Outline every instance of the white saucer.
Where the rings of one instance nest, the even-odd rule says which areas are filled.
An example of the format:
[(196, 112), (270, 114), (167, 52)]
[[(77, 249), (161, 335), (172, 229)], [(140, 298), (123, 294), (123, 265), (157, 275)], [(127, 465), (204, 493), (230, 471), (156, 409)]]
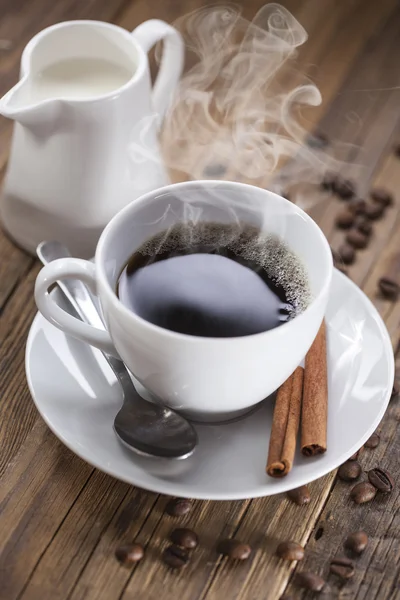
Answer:
[(273, 401), (267, 399), (260, 408), (238, 422), (222, 425), (196, 425), (199, 436), (199, 445), (192, 457), (179, 461), (149, 459), (137, 456), (121, 445), (113, 432), (112, 423), (122, 401), (120, 390), (101, 353), (63, 334), (38, 314), (31, 327), (26, 350), (26, 372), (31, 393), (38, 410), (49, 427), (64, 444), (84, 460), (110, 475), (139, 487), (165, 494), (194, 498), (224, 500), (264, 496), (286, 491), (317, 479), (340, 465), (360, 447), (374, 431), (383, 416), (390, 397), (394, 374), (393, 353), (389, 337), (380, 316), (363, 292), (345, 276), (335, 270), (326, 318), (328, 326), (329, 407), (328, 450), (323, 456), (305, 459), (298, 452), (292, 472), (285, 478), (276, 480), (266, 476), (265, 467), (272, 416)]

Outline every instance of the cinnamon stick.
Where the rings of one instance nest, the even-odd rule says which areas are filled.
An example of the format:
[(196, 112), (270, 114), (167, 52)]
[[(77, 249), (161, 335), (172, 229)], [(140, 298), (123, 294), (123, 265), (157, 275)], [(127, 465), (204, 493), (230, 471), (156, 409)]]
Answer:
[(282, 477), (288, 474), (292, 467), (295, 451), (297, 434), (299, 426), (303, 385), (303, 377), (304, 369), (299, 366), (294, 372), (282, 385), (278, 391), (274, 411), (269, 448), (266, 470), (267, 474), (273, 477)]
[(306, 356), (305, 363), (304, 384), (302, 410), (301, 448), (303, 456), (313, 456), (325, 452), (327, 448), (327, 419), (328, 397), (327, 368), (326, 337), (326, 328), (324, 320), (311, 347)]

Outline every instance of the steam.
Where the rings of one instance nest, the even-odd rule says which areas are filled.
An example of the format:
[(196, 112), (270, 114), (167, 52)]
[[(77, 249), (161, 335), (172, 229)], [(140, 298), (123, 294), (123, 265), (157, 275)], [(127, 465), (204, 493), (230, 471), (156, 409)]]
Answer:
[[(321, 171), (337, 167), (334, 159), (304, 144), (306, 132), (297, 119), (298, 110), (305, 106), (317, 106), (322, 102), (318, 87), (303, 78), (293, 67), (296, 49), (307, 40), (307, 33), (290, 12), (278, 4), (272, 3), (264, 6), (250, 22), (241, 16), (238, 8), (231, 6), (217, 6), (200, 9), (184, 16), (174, 23), (184, 39), (187, 51), (187, 68), (166, 116), (161, 137), (163, 156), (169, 168), (180, 173), (180, 179), (234, 179), (265, 186), (280, 192), (288, 179), (308, 181), (321, 179)], [(287, 159), (294, 156), (296, 160), (288, 163)]]
[[(250, 22), (242, 17), (238, 8), (231, 5), (202, 8), (182, 17), (173, 24), (183, 37), (186, 50), (186, 69), (165, 117), (161, 133), (162, 154), (167, 167), (173, 172), (172, 180), (193, 180), (216, 179), (240, 181), (257, 185), (281, 193), (297, 184), (296, 203), (308, 210), (316, 199), (301, 187), (320, 180), (325, 170), (339, 171), (343, 163), (315, 145), (304, 143), (308, 133), (301, 124), (299, 114), (306, 107), (319, 105), (322, 99), (318, 88), (295, 68), (294, 60), (298, 49), (307, 39), (306, 31), (289, 11), (278, 4), (272, 3), (263, 7)], [(291, 251), (289, 235), (294, 226), (289, 220), (298, 216), (289, 212), (287, 203), (273, 202), (264, 210), (265, 194), (256, 195), (251, 188), (219, 185), (204, 182), (163, 193), (162, 202), (158, 197), (163, 214), (146, 224), (155, 235), (138, 250), (148, 256), (166, 252), (179, 252), (203, 246), (218, 252), (222, 248), (256, 264), (284, 289), (297, 314), (309, 304), (315, 291), (310, 289), (306, 265)], [(156, 159), (152, 144), (155, 116), (146, 123), (140, 123), (133, 139), (140, 141), (130, 147), (131, 157), (135, 162)], [(155, 57), (161, 58), (161, 50), (158, 46)]]

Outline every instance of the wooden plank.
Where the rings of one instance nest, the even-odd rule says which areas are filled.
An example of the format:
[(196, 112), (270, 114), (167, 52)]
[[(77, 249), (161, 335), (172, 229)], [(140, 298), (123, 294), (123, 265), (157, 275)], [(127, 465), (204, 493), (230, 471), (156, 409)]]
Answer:
[(4, 233), (0, 231), (0, 251), (2, 258), (0, 262), (0, 312), (5, 305), (17, 286), (21, 283), (23, 277), (28, 274), (34, 263), (34, 259), (18, 248), (13, 243)]
[[(393, 57), (397, 51), (400, 20), (399, 10), (395, 12), (382, 29), (379, 37), (374, 36), (368, 52), (361, 55), (351, 69), (340, 92), (332, 103), (329, 111), (321, 122), (321, 128), (332, 139), (349, 145), (342, 150), (343, 165), (342, 174), (353, 179), (356, 183), (359, 196), (363, 197), (371, 183), (371, 177), (379, 162), (381, 156), (387, 149), (393, 140), (399, 116), (398, 111), (399, 92), (395, 89), (383, 89), (390, 88), (391, 78), (395, 63)], [(335, 231), (334, 220), (344, 204), (316, 187), (310, 190), (304, 206), (312, 206), (310, 213), (319, 224), (335, 249), (343, 242), (344, 233)], [(365, 94), (356, 93), (356, 99), (354, 89), (369, 87), (374, 91)], [(374, 77), (371, 82), (371, 69), (370, 52), (374, 54)], [(357, 120), (347, 121), (357, 109)]]
[[(306, 557), (297, 571), (310, 570), (319, 574), (328, 580), (331, 589), (329, 597), (374, 600), (394, 598), (399, 593), (400, 557), (400, 517), (398, 509), (400, 500), (400, 493), (398, 484), (392, 494), (379, 495), (370, 503), (358, 506), (348, 497), (352, 485), (338, 480), (320, 517), (315, 525), (314, 530), (306, 549)], [(400, 439), (398, 433), (398, 424), (400, 417), (400, 400), (393, 400), (379, 428), (382, 441), (376, 450), (365, 449), (360, 460), (364, 472), (378, 465), (397, 475), (400, 458)], [(354, 577), (340, 589), (338, 578), (329, 575), (329, 560), (336, 555), (344, 555), (343, 543), (348, 534), (359, 530), (365, 530), (369, 537), (369, 544), (361, 557), (355, 560), (356, 569)], [(313, 595), (309, 593), (300, 594), (294, 579), (285, 592), (296, 594), (296, 598), (312, 599)]]
[[(386, 210), (385, 218), (373, 224), (373, 231), (370, 244), (366, 249), (358, 251), (356, 262), (348, 268), (348, 272), (351, 277), (358, 285), (362, 285), (370, 271), (374, 263), (383, 251), (391, 234), (398, 230), (399, 205), (397, 201)], [(380, 135), (365, 141), (363, 145), (364, 156), (369, 158), (364, 174), (366, 179), (359, 178), (358, 182), (363, 188), (368, 183), (371, 187), (385, 187), (393, 191), (396, 198), (397, 192), (397, 174), (393, 171), (392, 178), (388, 177), (386, 169), (382, 172), (382, 176), (370, 179), (369, 173), (379, 162), (380, 155), (384, 153), (390, 143), (397, 136), (394, 128), (399, 118), (393, 117), (391, 122), (384, 126), (387, 121), (387, 113), (383, 110), (376, 111), (375, 123), (381, 124)], [(337, 250), (345, 241), (346, 232), (339, 230), (335, 227), (335, 220), (340, 211), (345, 207), (345, 203), (331, 197), (328, 201), (325, 213), (320, 221), (320, 225), (333, 248)], [(393, 157), (388, 157), (388, 164), (394, 161)], [(395, 93), (391, 102), (397, 101)]]
[[(111, 598), (138, 598), (138, 590), (146, 600), (155, 600), (165, 597), (166, 590), (174, 590), (174, 594), (183, 599), (194, 600), (214, 570), (218, 562), (214, 547), (216, 538), (232, 535), (238, 521), (244, 514), (248, 502), (195, 502), (191, 513), (184, 518), (177, 519), (164, 514), (164, 508), (168, 498), (163, 496), (159, 499), (142, 531), (135, 539), (146, 546), (146, 557), (136, 568), (129, 570), (122, 568), (117, 565), (113, 555), (116, 547), (121, 540), (121, 536), (115, 535), (115, 526), (113, 522), (106, 532), (105, 540), (100, 543), (82, 574), (81, 578), (69, 600), (81, 600), (94, 597), (98, 600), (107, 600)], [(178, 525), (195, 529), (201, 541), (200, 545), (192, 554), (192, 559), (180, 576), (164, 565), (161, 559), (161, 553), (168, 544), (168, 535)], [(115, 546), (109, 544), (110, 537)]]
[(29, 272), (14, 293), (13, 301), (8, 304), (1, 315), (0, 322), (0, 345), (1, 349), (0, 364), (0, 395), (1, 399), (0, 408), (0, 446), (2, 450), (0, 454), (0, 478), (8, 463), (14, 455), (26, 437), (36, 419), (37, 413), (32, 401), (27, 387), (25, 375), (25, 345), (27, 334), (36, 310), (32, 293), (37, 267)]
[[(322, 56), (314, 55), (308, 50), (309, 61), (320, 66), (315, 79), (323, 98), (321, 106), (302, 109), (303, 117), (300, 121), (306, 132), (314, 129), (318, 118), (318, 129), (327, 134), (331, 143), (327, 150), (343, 163), (342, 172), (360, 180), (360, 193), (365, 190), (367, 181), (394, 126), (398, 101), (396, 88), (387, 90), (379, 88), (391, 87), (390, 73), (394, 70), (399, 22), (398, 11), (384, 12), (378, 21), (375, 12), (363, 4), (355, 7), (353, 16), (363, 14), (356, 37), (347, 11), (340, 20), (337, 16), (337, 30), (331, 39), (336, 40), (320, 50)], [(318, 189), (303, 183), (299, 177), (295, 156), (284, 168), (292, 200), (300, 203), (320, 224), (324, 230), (332, 225), (335, 215), (330, 213), (335, 204), (326, 202), (329, 197)], [(312, 176), (316, 181), (320, 174), (311, 168), (307, 180)], [(259, 183), (262, 187), (270, 187), (270, 176)], [(299, 58), (301, 70), (306, 68), (307, 60), (302, 61), (301, 49)], [(370, 52), (374, 54), (373, 68), (371, 68)], [(327, 74), (329, 67), (332, 71), (329, 77), (323, 77), (321, 73)], [(368, 92), (362, 93), (355, 90), (372, 88)], [(368, 52), (361, 49), (368, 45)], [(378, 142), (374, 144), (374, 136)], [(350, 5), (343, 4), (348, 9)], [(347, 61), (351, 56), (352, 62)], [(367, 141), (368, 152), (365, 147)]]
[[(377, 282), (385, 269), (392, 253), (399, 250), (400, 206), (400, 160), (390, 153), (383, 162), (378, 172), (372, 181), (372, 187), (383, 187), (393, 194), (394, 202), (393, 206), (387, 209), (384, 218), (374, 224), (371, 242), (367, 249), (359, 253), (358, 259), (349, 271), (351, 278), (361, 286), (374, 303), (383, 317), (388, 320), (393, 303), (378, 294)], [(400, 134), (400, 128), (396, 131)]]
[[(195, 530), (200, 540), (200, 545), (192, 554), (192, 559), (180, 576), (165, 566), (160, 559), (161, 552), (168, 543), (168, 535), (175, 526), (181, 526), (167, 517), (162, 519), (148, 544), (152, 546), (155, 554), (154, 560), (149, 564), (142, 563), (134, 572), (121, 597), (124, 600), (133, 600), (140, 589), (147, 600), (155, 600), (163, 595), (163, 590), (174, 588), (174, 593), (184, 600), (197, 600), (201, 598), (221, 598), (223, 588), (218, 584), (223, 581), (224, 595), (233, 600), (251, 579), (252, 592), (257, 599), (259, 592), (258, 583), (254, 579), (257, 569), (264, 588), (265, 576), (271, 581), (269, 588), (270, 597), (274, 598), (287, 579), (290, 569), (276, 570), (277, 562), (271, 555), (271, 549), (276, 543), (276, 530), (293, 529), (297, 515), (301, 513), (303, 526), (306, 531), (310, 518), (313, 523), (313, 514), (324, 500), (323, 487), (328, 491), (327, 481), (334, 479), (330, 476), (312, 486), (314, 491), (312, 503), (306, 507), (298, 507), (279, 496), (242, 503), (238, 502), (196, 503), (196, 509), (182, 524)], [(216, 553), (217, 540), (233, 536), (251, 544), (254, 550), (252, 558), (241, 565), (231, 565)], [(106, 599), (106, 595), (100, 597)]]
[[(298, 16), (299, 20), (309, 34), (309, 39), (299, 51), (299, 56), (296, 62), (300, 71), (304, 71), (317, 86), (322, 96), (322, 105), (302, 110), (302, 123), (309, 132), (317, 126), (325, 132), (325, 124), (332, 122), (333, 103), (340, 97), (349, 93), (346, 85), (352, 81), (357, 70), (349, 67), (358, 64), (358, 57), (364, 55), (364, 49), (373, 37), (382, 42), (381, 30), (396, 6), (391, 0), (383, 5), (378, 14), (374, 5), (356, 0), (344, 3), (339, 0), (335, 0), (331, 3), (323, 2), (318, 2), (311, 6), (308, 2)], [(307, 26), (308, 20), (306, 16), (309, 12), (319, 17), (314, 23), (313, 30)], [(339, 133), (335, 127), (332, 131), (332, 139), (336, 139)], [(339, 119), (345, 120), (346, 113), (338, 112)], [(375, 58), (378, 47), (374, 47), (374, 62)], [(340, 86), (340, 95), (336, 94)], [(353, 25), (357, 21), (357, 28)]]
[(222, 561), (214, 579), (201, 596), (201, 600), (218, 600), (223, 594), (230, 599), (262, 598), (266, 591), (266, 581), (268, 581), (268, 593), (270, 598), (279, 598), (294, 567), (293, 563), (283, 564), (275, 555), (276, 547), (280, 541), (289, 539), (304, 545), (315, 522), (315, 515), (319, 514), (327, 498), (335, 475), (332, 473), (320, 479), (309, 486), (312, 500), (310, 504), (300, 507), (288, 500), (284, 500), (282, 495), (252, 501), (244, 519), (235, 533), (236, 537), (251, 545), (254, 550), (252, 559), (241, 565), (240, 569), (230, 561), (226, 559)]
[(41, 420), (37, 424), (24, 448), (24, 452), (8, 471), (8, 477), (3, 479), (0, 495), (0, 527), (1, 533), (0, 571), (1, 577), (0, 600), (15, 600), (28, 580), (31, 572), (41, 555), (46, 549), (55, 531), (68, 513), (78, 494), (84, 487), (93, 469), (61, 445)]
[[(88, 594), (98, 597), (111, 598), (116, 597), (110, 592), (117, 582), (129, 577), (130, 570), (119, 565), (115, 558), (115, 550), (123, 538), (128, 542), (137, 538), (155, 503), (157, 496), (129, 486), (95, 470), (69, 511), (50, 543), (28, 583), (28, 587), (18, 596), (22, 600), (65, 600), (72, 592), (79, 578), (78, 597), (86, 598)], [(97, 573), (94, 579), (84, 568), (90, 557)], [(98, 549), (93, 561), (92, 556), (93, 548)], [(108, 533), (103, 535), (105, 525)]]
[[(166, 499), (161, 497), (151, 511), (154, 496), (145, 494), (142, 508), (136, 513), (135, 489), (124, 496), (125, 486), (116, 482), (112, 487), (107, 477), (97, 473), (88, 480), (91, 470), (83, 475), (74, 462), (70, 471), (63, 473), (62, 492), (69, 483), (73, 489), (64, 499), (57, 493), (54, 505), (50, 500), (58, 474), (50, 469), (57, 458), (67, 452), (58, 442), (40, 447), (41, 439), (33, 439), (33, 433), (26, 442), (38, 445), (38, 457), (45, 450), (47, 459), (41, 463), (37, 457), (29, 473), (24, 475), (30, 462), (25, 461), (25, 446), (5, 478), (7, 490), (17, 489), (15, 501), (25, 502), (36, 484), (46, 502), (47, 513), (38, 511), (37, 495), (33, 496), (22, 530), (23, 506), (13, 526), (14, 508), (10, 509), (11, 499), (7, 500), (9, 525), (7, 536), (14, 535), (14, 527), (18, 527), (18, 545), (10, 546), (6, 564), (12, 575), (11, 592), (26, 598), (75, 598), (140, 598), (150, 599), (169, 596), (169, 589), (186, 598), (220, 598), (223, 593), (230, 598), (255, 598), (253, 590), (265, 592), (276, 574), (277, 581), (273, 584), (277, 594), (283, 588), (291, 569), (276, 570), (276, 561), (271, 555), (273, 547), (284, 533), (295, 535), (303, 542), (311, 530), (332, 482), (332, 475), (313, 485), (313, 504), (308, 507), (296, 507), (276, 497), (244, 503), (196, 503), (193, 512), (179, 523), (186, 523), (198, 531), (203, 541), (187, 569), (180, 575), (169, 572), (160, 561), (160, 553), (166, 542), (166, 538), (175, 521), (162, 515)], [(236, 530), (254, 544), (256, 551), (252, 559), (238, 569), (233, 569), (214, 554), (216, 537), (234, 534)], [(113, 556), (116, 545), (137, 537), (147, 546), (147, 558), (132, 571), (119, 567)], [(149, 16), (163, 16), (152, 3), (138, 2), (129, 9), (130, 28)], [(372, 14), (364, 21), (364, 9), (360, 18), (365, 28), (355, 44), (353, 58), (372, 30)], [(348, 67), (341, 62), (340, 77), (328, 87), (335, 93)], [(282, 525), (277, 523), (275, 512), (282, 515)], [(229, 592), (222, 592), (222, 584), (227, 584)], [(25, 562), (25, 546), (29, 554)], [(341, 56), (346, 55), (341, 44)], [(270, 514), (272, 522), (265, 524)], [(27, 572), (21, 573), (21, 563)], [(186, 2), (182, 11), (189, 10)], [(44, 519), (40, 528), (38, 518)], [(102, 498), (105, 504), (104, 511), (101, 505)], [(88, 507), (94, 512), (88, 516)], [(347, 39), (352, 31), (349, 26)]]

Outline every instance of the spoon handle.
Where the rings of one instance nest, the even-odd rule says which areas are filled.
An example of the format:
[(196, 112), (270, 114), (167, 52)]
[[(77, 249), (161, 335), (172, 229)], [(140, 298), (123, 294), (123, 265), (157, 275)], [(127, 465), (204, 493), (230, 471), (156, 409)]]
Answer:
[[(90, 292), (82, 281), (71, 279), (65, 279), (57, 282), (60, 289), (70, 304), (82, 320), (93, 326), (101, 329), (105, 329), (103, 320)], [(43, 265), (45, 265), (57, 259), (71, 256), (69, 250), (62, 243), (55, 241), (47, 241), (39, 244), (37, 248), (37, 254)], [(132, 381), (126, 368), (122, 361), (112, 356), (103, 353), (111, 368), (123, 387), (128, 386), (134, 389), (129, 392), (138, 395), (133, 385)]]
[[(144, 399), (138, 394), (128, 371), (122, 361), (103, 352), (104, 357), (109, 364), (121, 386), (123, 393), (123, 403), (114, 420), (114, 430), (119, 439), (132, 450), (140, 454), (160, 458), (185, 458), (191, 455), (198, 442), (197, 433), (189, 422), (183, 417), (163, 405), (152, 403)], [(57, 281), (58, 287), (73, 311), (84, 321), (96, 327), (104, 328), (99, 309), (90, 292), (82, 282), (69, 279)], [(41, 242), (37, 248), (37, 255), (44, 265), (59, 258), (66, 258), (70, 256), (68, 249), (59, 242)]]

